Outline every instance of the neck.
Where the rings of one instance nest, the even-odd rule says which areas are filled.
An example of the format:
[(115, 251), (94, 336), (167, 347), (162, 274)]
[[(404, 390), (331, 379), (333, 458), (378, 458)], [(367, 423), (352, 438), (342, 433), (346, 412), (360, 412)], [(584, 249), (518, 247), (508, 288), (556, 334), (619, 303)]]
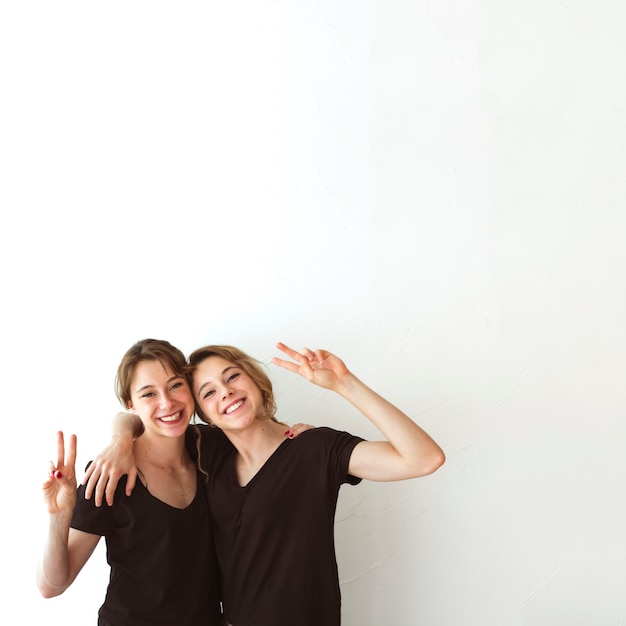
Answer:
[(259, 459), (265, 459), (267, 455), (275, 450), (285, 438), (285, 434), (286, 426), (268, 419), (267, 421), (258, 421), (253, 428), (249, 428), (244, 431), (239, 431), (225, 432), (226, 435), (237, 450), (240, 456), (247, 462), (254, 462)]
[(237, 477), (240, 486), (246, 486), (265, 463), (285, 440), (285, 426), (272, 421), (264, 421), (244, 431), (236, 431), (226, 434), (238, 451), (235, 464)]
[(184, 438), (152, 437), (146, 433), (135, 442), (135, 456), (137, 464), (141, 465), (146, 463), (162, 469), (169, 468), (175, 468), (187, 466), (190, 462), (189, 456), (184, 444)]

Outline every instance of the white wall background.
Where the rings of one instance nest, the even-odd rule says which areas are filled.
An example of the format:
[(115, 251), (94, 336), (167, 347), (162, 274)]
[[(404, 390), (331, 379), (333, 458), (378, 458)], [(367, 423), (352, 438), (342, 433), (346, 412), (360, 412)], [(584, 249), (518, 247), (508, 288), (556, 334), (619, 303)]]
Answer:
[[(41, 600), (33, 582), (44, 517), (39, 487), (59, 429), (78, 433), (81, 465), (106, 443), (116, 401), (111, 387), (117, 362), (131, 342), (149, 336), (168, 339), (186, 352), (207, 342), (233, 343), (268, 362), (276, 341), (332, 349), (368, 383), (414, 416), (445, 448), (448, 463), (432, 477), (390, 485), (368, 484), (342, 492), (336, 527), (346, 626), (623, 626), (626, 622), (626, 515), (625, 486), (626, 260), (626, 2), (603, 0), (152, 1), (5, 0), (0, 9), (2, 342), (4, 477), (0, 622), (92, 625), (106, 585), (104, 553), (97, 554), (64, 597)], [(366, 421), (335, 398), (272, 367), (282, 419), (337, 426), (369, 438), (377, 435)]]

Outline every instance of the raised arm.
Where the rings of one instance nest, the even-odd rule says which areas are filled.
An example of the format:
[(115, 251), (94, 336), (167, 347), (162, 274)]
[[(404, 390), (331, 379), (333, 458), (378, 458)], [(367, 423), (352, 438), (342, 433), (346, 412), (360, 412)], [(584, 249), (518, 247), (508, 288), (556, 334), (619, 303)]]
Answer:
[(57, 596), (64, 592), (72, 583), (93, 552), (99, 540), (99, 536), (71, 529), (70, 524), (76, 497), (77, 484), (75, 474), (76, 444), (76, 435), (71, 435), (66, 455), (63, 432), (58, 432), (57, 437), (57, 464), (51, 462), (49, 476), (42, 486), (45, 502), (49, 516), (49, 526), (43, 552), (37, 566), (37, 584), (42, 596), (47, 598)]
[(445, 455), (437, 443), (420, 427), (404, 413), (357, 378), (338, 357), (325, 350), (304, 350), (300, 353), (279, 342), (276, 346), (293, 360), (273, 358), (272, 363), (302, 376), (314, 384), (334, 391), (348, 401), (373, 423), (387, 440), (374, 442), (366, 441), (359, 443), (352, 453), (349, 465), (349, 474), (362, 478), (377, 481), (393, 481), (425, 476), (437, 470), (445, 462)]
[(121, 412), (115, 415), (112, 425), (112, 442), (100, 452), (89, 466), (81, 482), (85, 486), (85, 498), (90, 499), (93, 493), (95, 506), (101, 506), (105, 495), (107, 505), (112, 505), (117, 484), (123, 475), (127, 475), (126, 495), (130, 495), (135, 485), (137, 474), (137, 470), (133, 450), (133, 441), (143, 433), (143, 425), (139, 417), (131, 413)]

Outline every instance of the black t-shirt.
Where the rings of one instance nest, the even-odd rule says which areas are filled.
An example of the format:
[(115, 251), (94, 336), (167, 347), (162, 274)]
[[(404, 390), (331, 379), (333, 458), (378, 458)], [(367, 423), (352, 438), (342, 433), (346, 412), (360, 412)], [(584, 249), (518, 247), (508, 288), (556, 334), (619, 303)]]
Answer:
[(98, 625), (104, 626), (218, 626), (222, 623), (220, 606), (221, 580), (216, 560), (212, 520), (209, 512), (203, 475), (198, 471), (196, 497), (186, 509), (177, 509), (153, 497), (139, 479), (130, 497), (125, 495), (126, 476), (118, 483), (113, 506), (95, 507), (92, 499), (84, 500), (84, 487), (78, 487), (78, 496), (71, 524), (72, 528), (106, 537), (107, 560), (111, 568), (110, 579), (104, 602), (99, 611)]
[(217, 550), (224, 583), (223, 599), (225, 619), (235, 626), (336, 626), (340, 625), (341, 601), (334, 542), (334, 519), (339, 489), (342, 483), (357, 484), (361, 480), (348, 475), (348, 465), (353, 449), (362, 439), (330, 428), (320, 427), (306, 431), (294, 439), (286, 439), (244, 488), (238, 485), (235, 469), (236, 450), (230, 446), (217, 446), (214, 438), (203, 436), (203, 456), (209, 476), (207, 486), (211, 510), (215, 521)]

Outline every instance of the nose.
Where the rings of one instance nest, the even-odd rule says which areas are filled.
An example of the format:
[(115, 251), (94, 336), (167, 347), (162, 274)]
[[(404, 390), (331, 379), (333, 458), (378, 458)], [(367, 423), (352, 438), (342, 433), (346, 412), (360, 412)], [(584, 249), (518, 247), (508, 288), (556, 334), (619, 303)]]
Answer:
[(223, 388), (222, 393), (222, 398), (224, 399), (233, 393), (229, 385), (225, 385)]
[(163, 394), (160, 399), (160, 402), (161, 408), (166, 408), (171, 407), (174, 403), (174, 401), (172, 397), (168, 394)]

